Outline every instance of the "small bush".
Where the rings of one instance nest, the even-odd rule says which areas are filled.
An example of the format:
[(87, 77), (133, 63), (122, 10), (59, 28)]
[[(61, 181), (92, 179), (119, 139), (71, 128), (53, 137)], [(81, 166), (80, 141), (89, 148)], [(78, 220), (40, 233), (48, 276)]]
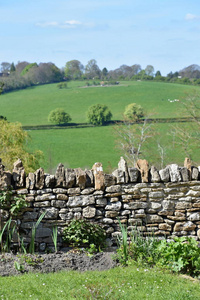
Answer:
[(51, 111), (48, 117), (48, 121), (55, 124), (65, 124), (71, 121), (71, 119), (70, 115), (63, 110), (64, 109), (58, 108), (56, 109)]
[(70, 223), (63, 231), (63, 241), (65, 241), (69, 246), (78, 247), (88, 247), (92, 244), (94, 244), (97, 249), (104, 247), (106, 236), (104, 229), (99, 225), (93, 222), (90, 222), (83, 219), (73, 219)]
[(88, 122), (94, 125), (104, 125), (106, 122), (111, 120), (112, 116), (112, 114), (106, 105), (98, 104), (97, 104), (90, 107), (87, 113), (87, 116)]
[(127, 106), (126, 107), (124, 112), (124, 116), (126, 120), (127, 119), (131, 121), (137, 121), (143, 117), (144, 117), (144, 113), (143, 108), (139, 105), (135, 104), (137, 103), (132, 103)]

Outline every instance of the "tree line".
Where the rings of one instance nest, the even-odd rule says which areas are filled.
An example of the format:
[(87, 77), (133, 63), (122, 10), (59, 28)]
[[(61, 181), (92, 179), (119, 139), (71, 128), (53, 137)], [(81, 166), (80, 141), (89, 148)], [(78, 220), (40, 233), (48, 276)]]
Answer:
[(15, 65), (14, 63), (2, 62), (0, 65), (0, 83), (4, 92), (29, 87), (34, 85), (51, 83), (74, 80), (97, 80), (113, 82), (123, 80), (151, 80), (165, 82), (169, 82), (199, 85), (200, 83), (200, 66), (193, 64), (179, 71), (171, 72), (164, 77), (158, 69), (156, 72), (152, 65), (147, 65), (143, 70), (140, 64), (136, 64), (129, 66), (124, 64), (114, 70), (108, 70), (105, 66), (101, 71), (95, 59), (91, 59), (85, 66), (78, 60), (71, 60), (65, 63), (65, 67), (60, 69), (54, 64), (50, 62), (48, 63), (30, 63), (25, 61), (19, 62)]

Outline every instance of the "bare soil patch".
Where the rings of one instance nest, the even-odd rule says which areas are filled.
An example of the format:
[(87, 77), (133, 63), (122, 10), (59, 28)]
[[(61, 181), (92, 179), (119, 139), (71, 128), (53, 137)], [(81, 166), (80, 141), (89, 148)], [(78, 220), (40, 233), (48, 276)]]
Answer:
[(44, 254), (21, 254), (15, 255), (11, 253), (0, 254), (0, 276), (10, 276), (22, 274), (30, 272), (42, 273), (57, 272), (63, 270), (67, 271), (72, 270), (82, 271), (95, 270), (101, 271), (110, 269), (115, 267), (118, 265), (117, 261), (113, 259), (116, 252), (112, 250), (110, 251), (106, 251), (91, 255), (84, 252), (82, 253), (77, 251), (71, 250), (66, 252), (62, 251), (56, 253)]

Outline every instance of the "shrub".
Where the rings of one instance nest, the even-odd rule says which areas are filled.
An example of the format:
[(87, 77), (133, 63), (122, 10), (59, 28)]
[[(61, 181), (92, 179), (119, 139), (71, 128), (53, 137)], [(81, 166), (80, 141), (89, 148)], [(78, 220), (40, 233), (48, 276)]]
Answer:
[(48, 117), (48, 121), (55, 124), (65, 124), (71, 121), (71, 119), (70, 115), (63, 110), (64, 109), (58, 108), (56, 109), (51, 111)]
[(93, 244), (95, 245), (97, 249), (103, 247), (105, 242), (106, 236), (104, 229), (99, 225), (93, 222), (90, 222), (86, 220), (82, 219), (73, 219), (70, 223), (63, 231), (63, 241), (64, 241), (69, 245), (76, 247), (87, 247)]
[(87, 116), (88, 122), (94, 125), (104, 125), (105, 123), (106, 122), (111, 120), (112, 116), (112, 114), (106, 105), (98, 104), (97, 104), (90, 107), (87, 113)]
[(131, 121), (137, 121), (141, 118), (144, 117), (144, 113), (143, 108), (139, 105), (135, 104), (137, 103), (132, 103), (127, 106), (126, 107), (124, 112), (124, 116), (126, 120), (127, 119)]

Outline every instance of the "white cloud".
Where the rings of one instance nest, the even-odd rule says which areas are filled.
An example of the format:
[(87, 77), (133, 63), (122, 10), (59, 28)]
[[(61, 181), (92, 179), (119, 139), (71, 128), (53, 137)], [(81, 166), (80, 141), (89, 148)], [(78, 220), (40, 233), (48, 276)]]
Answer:
[(77, 20), (66, 20), (68, 21), (60, 22), (54, 22), (56, 21), (50, 22), (36, 23), (35, 25), (39, 27), (48, 27), (65, 28), (76, 28), (81, 26), (82, 27), (92, 27), (96, 26), (92, 23), (83, 23)]
[(187, 15), (186, 13), (185, 20), (189, 21), (196, 20), (200, 20), (200, 16), (188, 13)]

